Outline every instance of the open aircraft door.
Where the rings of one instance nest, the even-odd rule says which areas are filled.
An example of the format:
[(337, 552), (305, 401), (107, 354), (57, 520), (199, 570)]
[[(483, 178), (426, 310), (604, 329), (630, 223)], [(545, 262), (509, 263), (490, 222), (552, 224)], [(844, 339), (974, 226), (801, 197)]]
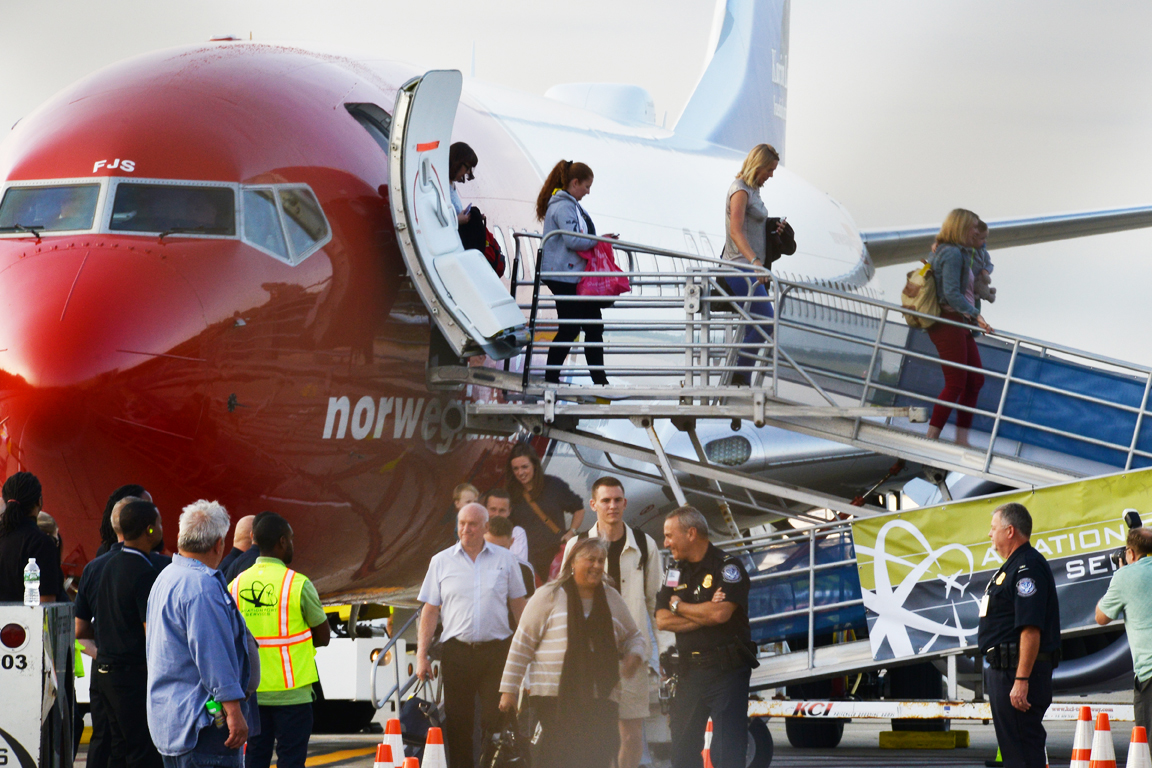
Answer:
[(397, 93), (390, 146), (392, 192), (389, 196), (398, 240), (411, 277), (434, 322), (458, 356), (485, 354), (498, 360), (513, 356), (527, 341), (526, 322), (523, 313), (482, 254), (475, 250), (464, 250), (459, 237), (456, 215), (449, 196), (449, 153), (452, 131), (462, 87), (460, 71), (431, 71), (404, 84)]

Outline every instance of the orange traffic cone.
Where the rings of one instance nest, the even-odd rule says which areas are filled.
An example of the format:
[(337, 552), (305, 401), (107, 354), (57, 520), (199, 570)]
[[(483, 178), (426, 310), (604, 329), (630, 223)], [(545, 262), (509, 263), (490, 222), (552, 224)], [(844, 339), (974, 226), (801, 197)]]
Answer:
[(404, 760), (404, 747), (401, 730), (401, 724), (399, 719), (394, 718), (387, 721), (383, 743), (389, 745), (391, 749), (391, 764), (392, 768), (401, 768)]
[(1107, 713), (1102, 712), (1097, 715), (1095, 732), (1093, 738), (1089, 768), (1116, 768), (1116, 761), (1109, 721)]
[(382, 743), (377, 746), (373, 768), (394, 768), (392, 757), (392, 753), (390, 745)]
[(703, 764), (703, 768), (714, 768), (710, 756), (710, 750), (713, 734), (713, 726), (712, 719), (709, 718), (706, 725), (704, 748), (702, 752)]
[(447, 768), (445, 749), (442, 736), (442, 730), (438, 727), (430, 727), (427, 734), (423, 757), (424, 768)]
[(1090, 764), (1093, 734), (1091, 708), (1083, 705), (1080, 709), (1075, 731), (1070, 768), (1089, 768)]
[(1143, 726), (1137, 726), (1133, 729), (1127, 757), (1126, 768), (1152, 768), (1152, 758), (1150, 754), (1146, 730)]
[(418, 759), (414, 757), (405, 757), (403, 761), (402, 768), (420, 768), (420, 764)]

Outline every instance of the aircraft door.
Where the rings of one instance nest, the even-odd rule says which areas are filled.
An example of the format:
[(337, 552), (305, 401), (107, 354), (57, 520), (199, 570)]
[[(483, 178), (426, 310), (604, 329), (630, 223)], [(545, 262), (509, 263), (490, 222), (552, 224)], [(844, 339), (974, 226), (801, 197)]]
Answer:
[(450, 199), (448, 165), (452, 131), (462, 86), (460, 71), (431, 71), (408, 82), (398, 91), (389, 148), (393, 193), (389, 196), (397, 237), (411, 277), (435, 324), (458, 356), (485, 354), (498, 360), (515, 355), (528, 339), (525, 316), (479, 250), (464, 250), (458, 234), (456, 214)]

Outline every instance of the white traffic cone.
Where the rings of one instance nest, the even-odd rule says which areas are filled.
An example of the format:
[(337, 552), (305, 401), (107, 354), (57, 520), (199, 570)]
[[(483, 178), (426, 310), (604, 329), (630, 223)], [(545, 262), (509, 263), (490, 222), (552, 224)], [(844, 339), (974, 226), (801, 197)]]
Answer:
[(392, 718), (387, 721), (383, 743), (389, 745), (391, 749), (392, 764), (393, 768), (402, 768), (405, 757), (400, 719)]
[(1137, 726), (1133, 728), (1126, 764), (1126, 768), (1152, 768), (1152, 758), (1150, 754), (1146, 730), (1143, 726)]
[(429, 727), (423, 754), (423, 764), (424, 768), (447, 768), (446, 756), (441, 729), (438, 727)]
[(1097, 715), (1096, 726), (1094, 733), (1089, 768), (1116, 768), (1115, 754), (1109, 720), (1107, 713), (1102, 712)]
[(1091, 708), (1083, 705), (1080, 709), (1075, 730), (1070, 768), (1089, 768), (1090, 764), (1092, 740), (1093, 736)]
[(374, 759), (373, 768), (394, 768), (391, 747), (387, 743), (382, 743), (377, 745), (375, 760)]
[(713, 723), (711, 718), (709, 718), (706, 725), (704, 748), (702, 752), (703, 764), (703, 768), (714, 768), (710, 755), (710, 750), (713, 734)]

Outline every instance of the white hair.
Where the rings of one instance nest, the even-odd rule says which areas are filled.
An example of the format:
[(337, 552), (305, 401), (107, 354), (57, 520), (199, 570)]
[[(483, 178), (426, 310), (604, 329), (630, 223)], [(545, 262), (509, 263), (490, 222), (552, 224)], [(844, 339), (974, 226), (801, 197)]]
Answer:
[(489, 514), (487, 508), (483, 505), (476, 502), (472, 502), (465, 505), (458, 511), (458, 520), (466, 511), (474, 513), (480, 516), (482, 523), (487, 523), (489, 519)]
[(210, 552), (218, 541), (226, 536), (231, 525), (231, 520), (225, 508), (216, 501), (199, 500), (184, 508), (179, 520), (178, 549), (197, 554)]

